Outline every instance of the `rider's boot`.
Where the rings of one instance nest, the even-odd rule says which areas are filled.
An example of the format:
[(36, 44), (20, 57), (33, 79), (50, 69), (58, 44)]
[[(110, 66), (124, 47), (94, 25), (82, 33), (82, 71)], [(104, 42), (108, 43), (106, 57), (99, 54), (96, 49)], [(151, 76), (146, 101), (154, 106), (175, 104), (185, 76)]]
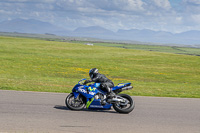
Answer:
[(107, 93), (107, 97), (106, 100), (108, 101), (112, 101), (116, 96), (116, 95), (111, 89), (110, 92)]
[(107, 90), (107, 94), (105, 99), (104, 97), (104, 101), (103, 99), (101, 103), (104, 104), (107, 102), (111, 102), (112, 100), (116, 95), (112, 90), (112, 89), (105, 84), (104, 85), (103, 87)]
[(107, 96), (107, 100), (108, 98), (111, 99), (115, 97), (115, 93), (112, 91), (110, 92), (108, 92)]
[(110, 92), (108, 92), (105, 99), (102, 100), (101, 103), (103, 105), (107, 104), (105, 103), (108, 102), (108, 103), (112, 102), (112, 101), (116, 96), (116, 94), (112, 91)]
[(104, 96), (101, 100), (101, 103), (103, 106), (106, 105), (106, 98), (107, 98), (105, 94)]

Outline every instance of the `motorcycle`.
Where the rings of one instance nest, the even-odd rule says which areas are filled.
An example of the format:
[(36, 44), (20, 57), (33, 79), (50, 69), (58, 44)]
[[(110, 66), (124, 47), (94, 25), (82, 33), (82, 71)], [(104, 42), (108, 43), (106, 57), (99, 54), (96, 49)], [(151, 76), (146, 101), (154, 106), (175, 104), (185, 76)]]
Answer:
[(100, 89), (100, 83), (94, 83), (87, 85), (83, 84), (86, 79), (82, 79), (73, 87), (72, 92), (66, 98), (65, 102), (67, 107), (72, 110), (81, 110), (86, 106), (87, 109), (111, 109), (112, 105), (115, 110), (116, 111), (120, 113), (124, 113), (128, 114), (129, 113), (133, 110), (135, 106), (135, 102), (134, 101), (129, 95), (125, 94), (117, 94), (125, 90), (129, 90), (133, 88), (131, 85), (131, 83), (121, 83), (116, 86), (110, 89), (114, 92), (116, 96), (115, 97), (111, 99), (107, 98), (107, 93)]

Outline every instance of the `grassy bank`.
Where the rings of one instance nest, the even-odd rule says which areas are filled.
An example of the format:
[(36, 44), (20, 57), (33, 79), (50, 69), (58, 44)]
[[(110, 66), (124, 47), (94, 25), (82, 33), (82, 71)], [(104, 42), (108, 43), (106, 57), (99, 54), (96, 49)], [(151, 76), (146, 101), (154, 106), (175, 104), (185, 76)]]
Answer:
[(81, 44), (68, 43), (64, 42), (46, 41), (29, 39), (6, 37), (0, 37), (0, 89), (15, 90), (38, 91), (63, 92), (70, 92), (73, 86), (81, 79), (87, 77), (88, 79), (88, 72), (90, 68), (97, 67), (99, 71), (114, 81), (115, 84), (125, 82), (130, 82), (134, 85), (134, 89), (125, 92), (132, 95), (153, 96), (182, 97), (189, 97), (200, 98), (200, 56), (180, 55), (176, 54), (138, 50), (99, 46), (88, 46)]
[(125, 44), (109, 43), (93, 43), (98, 46), (115, 47), (127, 49), (133, 49), (149, 51), (162, 52), (170, 53), (181, 54), (189, 55), (200, 56), (200, 48), (184, 47), (170, 46), (166, 46), (152, 45), (136, 44)]

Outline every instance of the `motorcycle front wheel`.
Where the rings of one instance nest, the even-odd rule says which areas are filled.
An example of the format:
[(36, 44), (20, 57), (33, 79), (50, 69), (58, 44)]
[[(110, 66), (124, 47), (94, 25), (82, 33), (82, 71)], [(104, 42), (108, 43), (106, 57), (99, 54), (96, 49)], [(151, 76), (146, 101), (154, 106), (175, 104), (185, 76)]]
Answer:
[(118, 96), (122, 97), (128, 101), (128, 102), (125, 106), (124, 103), (118, 102), (114, 103), (113, 106), (113, 107), (117, 112), (127, 114), (131, 112), (134, 108), (135, 106), (135, 102), (134, 101), (129, 95), (125, 94), (119, 94)]
[(65, 102), (67, 107), (72, 110), (80, 110), (84, 108), (85, 107), (85, 103), (83, 98), (80, 94), (80, 96), (77, 96), (79, 97), (75, 99), (74, 96), (73, 92), (72, 94), (71, 92), (66, 98)]

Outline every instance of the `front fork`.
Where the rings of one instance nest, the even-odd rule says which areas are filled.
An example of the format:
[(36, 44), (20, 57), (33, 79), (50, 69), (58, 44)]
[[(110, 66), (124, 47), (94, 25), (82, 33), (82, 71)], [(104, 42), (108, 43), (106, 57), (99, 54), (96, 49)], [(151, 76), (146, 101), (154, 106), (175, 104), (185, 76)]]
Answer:
[(74, 96), (75, 99), (79, 98), (80, 93), (76, 92), (73, 92)]

